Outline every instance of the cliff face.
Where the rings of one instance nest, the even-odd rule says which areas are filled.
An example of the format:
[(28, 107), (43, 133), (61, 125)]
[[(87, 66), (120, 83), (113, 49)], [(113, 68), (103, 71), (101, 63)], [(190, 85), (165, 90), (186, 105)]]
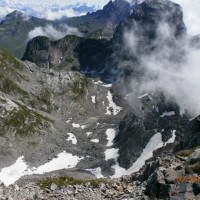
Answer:
[(112, 51), (110, 47), (110, 42), (106, 40), (101, 40), (82, 38), (75, 36), (67, 36), (62, 39), (57, 41), (52, 41), (45, 37), (37, 37), (33, 39), (29, 42), (27, 46), (26, 51), (22, 59), (23, 60), (27, 60), (33, 62), (42, 67), (50, 68), (58, 70), (60, 69), (85, 71), (85, 73), (89, 73), (93, 71), (93, 72), (97, 74), (105, 69), (106, 62)]

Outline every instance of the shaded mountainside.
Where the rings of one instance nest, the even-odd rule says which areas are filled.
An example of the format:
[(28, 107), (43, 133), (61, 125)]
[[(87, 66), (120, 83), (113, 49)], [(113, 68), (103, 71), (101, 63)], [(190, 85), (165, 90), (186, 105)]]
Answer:
[(21, 58), (25, 50), (26, 45), (28, 38), (28, 33), (32, 30), (37, 27), (44, 27), (47, 25), (52, 25), (59, 30), (59, 26), (66, 24), (72, 27), (78, 28), (86, 37), (93, 38), (112, 38), (113, 33), (115, 28), (121, 20), (130, 15), (131, 9), (129, 3), (123, 0), (117, 0), (113, 2), (112, 1), (107, 4), (103, 9), (95, 12), (89, 13), (87, 15), (79, 17), (69, 18), (65, 20), (50, 21), (45, 19), (35, 18), (37, 17), (26, 16), (22, 13), (18, 11), (15, 11), (7, 15), (5, 19), (0, 23), (0, 47), (5, 48), (18, 58)]
[[(1, 121), (0, 126), (1, 134), (0, 152), (1, 168), (20, 162), (25, 166), (14, 181), (0, 171), (0, 180), (9, 185), (25, 175), (41, 174), (65, 168), (76, 168), (89, 171), (98, 178), (103, 177), (121, 178), (112, 180), (110, 184), (103, 181), (97, 184), (97, 190), (90, 190), (93, 199), (121, 199), (125, 198), (142, 199), (151, 199), (155, 198), (168, 199), (174, 197), (174, 199), (198, 199), (199, 191), (199, 149), (197, 148), (200, 144), (199, 134), (200, 130), (199, 118), (190, 119), (186, 112), (182, 112), (176, 102), (167, 100), (162, 91), (144, 93), (136, 87), (144, 80), (145, 70), (141, 58), (144, 54), (149, 56), (158, 51), (163, 47), (172, 48), (173, 62), (181, 63), (180, 55), (184, 52), (179, 43), (183, 39), (188, 40), (185, 26), (182, 19), (183, 15), (180, 6), (169, 1), (153, 0), (148, 0), (134, 6), (132, 14), (119, 24), (111, 40), (86, 38), (74, 36), (67, 36), (57, 41), (53, 41), (46, 37), (37, 37), (29, 41), (22, 61), (18, 61), (5, 51), (1, 50), (0, 55), (1, 66), (0, 71), (0, 97)], [(84, 182), (84, 186), (80, 186), (80, 190), (66, 186), (70, 178), (65, 177), (60, 179), (54, 176), (46, 180), (39, 182), (47, 188), (42, 193), (38, 192), (38, 186), (34, 186), (33, 195), (56, 195), (60, 197), (74, 197), (81, 198), (82, 192), (87, 191), (90, 186)], [(164, 43), (157, 43), (157, 39), (162, 42), (162, 37), (158, 34), (159, 24), (164, 21), (169, 29), (170, 37), (165, 37)], [(138, 39), (129, 45), (135, 45), (132, 52), (127, 48), (125, 37), (127, 31), (129, 36)], [(66, 187), (61, 191), (67, 194), (60, 192), (59, 188), (63, 183)], [(120, 1), (108, 3), (109, 8)], [(195, 178), (188, 182), (188, 175)], [(190, 41), (198, 40), (197, 36)], [(58, 177), (60, 172), (55, 172)], [(56, 181), (56, 185), (51, 185)]]
[(103, 70), (103, 66), (105, 66), (108, 56), (112, 53), (112, 49), (110, 47), (110, 42), (106, 40), (102, 40), (82, 38), (75, 36), (67, 36), (60, 40), (56, 41), (51, 41), (48, 37), (38, 37), (34, 38), (28, 42), (26, 50), (22, 60), (27, 60), (35, 63), (40, 66), (48, 68), (59, 69), (65, 69), (67, 70), (72, 69), (82, 71), (87, 70), (91, 71), (96, 70), (97, 72)]

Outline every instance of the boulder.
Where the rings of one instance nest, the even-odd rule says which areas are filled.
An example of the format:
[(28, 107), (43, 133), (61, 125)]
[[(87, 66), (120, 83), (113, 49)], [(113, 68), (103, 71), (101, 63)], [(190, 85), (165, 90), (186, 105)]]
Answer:
[(52, 183), (50, 187), (50, 190), (54, 191), (55, 190), (59, 187), (54, 183)]

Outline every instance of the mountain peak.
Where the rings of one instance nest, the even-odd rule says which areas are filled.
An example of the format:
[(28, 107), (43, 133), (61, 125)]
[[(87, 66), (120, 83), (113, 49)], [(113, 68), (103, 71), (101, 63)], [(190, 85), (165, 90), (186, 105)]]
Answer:
[(5, 19), (7, 20), (8, 19), (14, 18), (18, 18), (22, 16), (23, 14), (23, 13), (17, 10), (14, 11), (6, 15)]
[(103, 9), (109, 9), (114, 7), (119, 8), (121, 8), (128, 5), (130, 4), (126, 1), (124, 0), (116, 0), (114, 1), (110, 0), (104, 7)]

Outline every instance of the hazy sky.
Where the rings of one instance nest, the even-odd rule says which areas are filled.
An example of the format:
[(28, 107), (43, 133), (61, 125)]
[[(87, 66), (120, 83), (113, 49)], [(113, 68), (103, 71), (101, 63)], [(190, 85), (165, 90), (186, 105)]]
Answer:
[(98, 1), (90, 0), (84, 1), (86, 0), (0, 0), (0, 20), (4, 18), (6, 14), (7, 14), (15, 10), (19, 10), (24, 12), (25, 14), (35, 16), (41, 18), (46, 18), (52, 20), (58, 19), (65, 16), (66, 17), (72, 17), (74, 16), (86, 14), (85, 12), (81, 13), (74, 10), (72, 5), (81, 4), (85, 3), (89, 6), (95, 6), (95, 9), (99, 9), (103, 7), (108, 1), (109, 0), (104, 0)]
[(20, 5), (25, 4), (23, 5), (28, 4), (26, 5), (34, 4), (38, 4), (36, 3), (42, 4), (46, 4), (50, 5), (54, 4), (63, 5), (74, 5), (78, 3), (87, 3), (89, 5), (97, 5), (101, 6), (101, 7), (105, 5), (109, 0), (0, 0), (0, 2), (7, 4), (13, 5), (18, 4), (22, 4)]
[[(65, 16), (70, 17), (78, 15), (80, 15), (80, 13), (75, 12), (69, 5), (74, 5), (78, 3), (85, 3), (89, 6), (95, 5), (97, 10), (97, 8), (102, 8), (105, 4), (109, 2), (109, 0), (0, 0), (0, 19), (8, 13), (11, 12), (16, 9), (19, 10), (23, 11), (27, 14), (29, 15), (33, 15), (39, 17), (43, 17), (49, 19), (58, 19), (61, 17)], [(200, 20), (200, 0), (171, 0), (179, 4), (183, 7), (184, 15), (184, 20), (188, 29), (188, 32), (193, 35), (196, 34), (200, 33), (200, 27), (198, 24)], [(85, 14), (86, 13), (81, 13), (81, 14)], [(129, 0), (129, 2), (131, 1), (133, 0)]]

